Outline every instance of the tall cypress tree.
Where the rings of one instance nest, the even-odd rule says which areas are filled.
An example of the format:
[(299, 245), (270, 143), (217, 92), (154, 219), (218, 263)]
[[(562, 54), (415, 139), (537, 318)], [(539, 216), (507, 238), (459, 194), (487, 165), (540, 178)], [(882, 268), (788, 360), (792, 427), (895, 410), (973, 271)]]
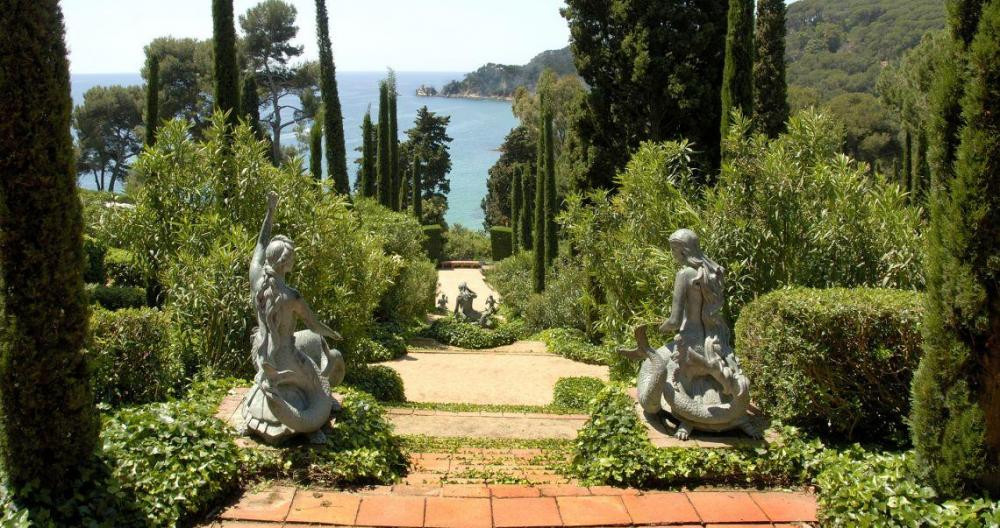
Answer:
[(323, 157), (323, 133), (321, 115), (314, 119), (310, 132), (310, 172), (315, 180), (319, 183), (323, 178), (323, 171), (322, 167)]
[(4, 467), (9, 488), (31, 506), (31, 501), (54, 504), (73, 498), (72, 486), (95, 453), (100, 423), (95, 411), (84, 346), (88, 330), (88, 305), (84, 288), (83, 221), (76, 180), (73, 142), (70, 131), (72, 105), (63, 18), (58, 0), (10, 0), (0, 10), (0, 110), (0, 246), (0, 282), (3, 286), (0, 320), (0, 463)]
[(520, 210), (519, 224), (521, 229), (521, 246), (524, 251), (532, 250), (533, 246), (533, 230), (534, 196), (533, 179), (527, 164), (521, 166), (521, 178), (520, 176), (521, 188), (522, 206)]
[(551, 110), (547, 109), (544, 113), (544, 125), (543, 129), (545, 154), (545, 163), (544, 167), (545, 181), (544, 189), (545, 197), (545, 253), (546, 267), (551, 267), (558, 254), (558, 246), (557, 225), (555, 219), (558, 212), (559, 203), (557, 195), (558, 191), (556, 183), (554, 149), (553, 117)]
[(911, 190), (911, 178), (910, 178), (912, 163), (912, 147), (913, 145), (912, 134), (908, 126), (903, 129), (903, 141), (902, 166), (900, 180), (900, 185), (902, 189), (909, 191)]
[(391, 134), (389, 122), (389, 89), (387, 81), (381, 81), (380, 86), (379, 118), (377, 134), (378, 138), (377, 153), (377, 178), (376, 183), (379, 202), (383, 205), (392, 208), (392, 199), (391, 148), (390, 140)]
[(247, 72), (244, 78), (241, 94), (241, 102), (240, 115), (247, 123), (258, 139), (263, 140), (265, 136), (263, 128), (261, 127), (259, 110), (260, 104), (257, 82), (253, 72)]
[(232, 0), (213, 0), (214, 47), (215, 103), (216, 108), (224, 112), (228, 112), (227, 122), (231, 128), (235, 128), (239, 122), (239, 71), (237, 66), (236, 39)]
[(757, 11), (755, 45), (753, 98), (754, 102), (753, 114), (759, 130), (770, 138), (775, 138), (786, 130), (790, 112), (787, 96), (785, 53), (786, 25), (786, 0), (758, 0)]
[(522, 202), (521, 191), (522, 193), (521, 177), (522, 169), (520, 165), (514, 168), (511, 184), (511, 207), (510, 224), (512, 231), (512, 240), (514, 252), (517, 252), (522, 246), (522, 236), (519, 222), (521, 213)]
[(422, 200), (422, 189), (420, 158), (414, 155), (412, 171), (411, 198), (414, 216), (417, 218), (418, 222), (422, 222), (423, 217)]
[(995, 263), (1000, 257), (1000, 107), (1000, 94), (995, 90), (1000, 83), (1000, 2), (994, 0), (983, 6), (977, 32), (971, 42), (962, 34), (974, 14), (967, 9), (956, 9), (956, 3), (968, 6), (977, 2), (952, 2), (952, 13), (960, 12), (963, 16), (951, 18), (957, 49), (967, 50), (962, 61), (968, 73), (961, 105), (965, 126), (961, 128), (959, 146), (951, 169), (938, 167), (931, 193), (926, 266), (927, 306), (923, 327), (924, 353), (914, 378), (911, 422), (917, 465), (938, 491), (948, 497), (985, 491), (996, 497), (1000, 492), (1000, 280)]
[(721, 127), (721, 137), (724, 142), (728, 134), (732, 111), (739, 110), (744, 116), (751, 117), (753, 110), (753, 62), (754, 0), (730, 0), (728, 12), (728, 28), (725, 47), (725, 62), (721, 92), (722, 104)]
[(146, 103), (146, 118), (145, 143), (147, 147), (155, 146), (157, 129), (159, 124), (159, 57), (154, 55), (149, 58), (147, 63), (148, 75), (148, 81), (146, 89), (147, 100)]
[(918, 130), (912, 137), (913, 144), (911, 147), (911, 177), (910, 188), (914, 203), (921, 203), (926, 189), (929, 177), (928, 172), (927, 157), (927, 133), (923, 130)]
[(539, 103), (542, 109), (537, 150), (537, 168), (535, 178), (535, 186), (533, 242), (534, 263), (533, 272), (533, 285), (535, 293), (541, 293), (545, 290), (546, 253), (547, 249), (546, 240), (546, 172), (546, 138), (545, 127), (547, 111), (544, 96)]
[(397, 106), (398, 92), (396, 78), (394, 73), (391, 69), (387, 78), (389, 103), (389, 141), (390, 155), (389, 160), (392, 185), (393, 209), (399, 211), (403, 210), (404, 195), (400, 188), (403, 187), (403, 178), (401, 174), (399, 155), (398, 124)]
[(326, 5), (326, 0), (316, 0), (317, 31), (320, 61), (320, 80), (321, 96), (324, 109), (324, 129), (326, 137), (326, 151), (327, 171), (333, 182), (335, 191), (340, 194), (349, 195), (349, 178), (347, 169), (345, 139), (343, 124), (343, 116), (338, 91)]
[(377, 138), (375, 134), (374, 126), (371, 119), (371, 113), (370, 108), (366, 111), (362, 125), (362, 161), (360, 173), (359, 191), (362, 196), (371, 198), (375, 196), (376, 192), (375, 187), (376, 180), (375, 163), (375, 154)]

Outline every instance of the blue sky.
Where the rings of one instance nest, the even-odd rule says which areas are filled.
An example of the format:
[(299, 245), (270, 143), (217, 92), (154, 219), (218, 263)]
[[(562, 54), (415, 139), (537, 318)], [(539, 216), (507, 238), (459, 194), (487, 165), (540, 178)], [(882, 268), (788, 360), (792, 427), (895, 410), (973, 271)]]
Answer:
[[(387, 66), (402, 71), (471, 71), (486, 62), (522, 64), (541, 51), (563, 47), (568, 43), (569, 35), (565, 21), (558, 13), (562, 0), (348, 0), (327, 0), (337, 69), (345, 71), (383, 71)], [(144, 59), (142, 47), (158, 36), (209, 38), (212, 32), (211, 0), (62, 0), (72, 73), (138, 73)], [(305, 58), (316, 58), (315, 0), (287, 0), (298, 8), (299, 43), (305, 46)], [(237, 16), (260, 1), (255, 0), (234, 0)]]

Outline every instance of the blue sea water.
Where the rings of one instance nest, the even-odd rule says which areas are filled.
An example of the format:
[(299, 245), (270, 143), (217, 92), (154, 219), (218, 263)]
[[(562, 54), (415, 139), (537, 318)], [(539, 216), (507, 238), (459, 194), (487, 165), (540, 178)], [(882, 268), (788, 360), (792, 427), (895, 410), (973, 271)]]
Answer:
[[(431, 112), (452, 117), (447, 131), (454, 141), (449, 145), (453, 167), (450, 176), (449, 208), (446, 219), (449, 224), (459, 224), (478, 229), (483, 223), (483, 212), (480, 204), (486, 193), (487, 170), (499, 159), (499, 148), (508, 132), (517, 125), (509, 103), (504, 101), (417, 97), (414, 93), (422, 83), (440, 88), (450, 80), (462, 78), (463, 73), (433, 72), (396, 72), (399, 98), (397, 103), (400, 135), (401, 140), (405, 139), (404, 131), (411, 128), (418, 109), (425, 104)], [(344, 116), (346, 143), (349, 162), (359, 157), (354, 151), (361, 143), (360, 127), (365, 112), (371, 105), (373, 120), (377, 121), (378, 82), (385, 77), (385, 72), (337, 72), (338, 88)], [(144, 80), (137, 74), (81, 74), (72, 76), (72, 93), (74, 104), (81, 104), (85, 92), (94, 86), (115, 85), (142, 85)], [(283, 145), (295, 144), (294, 127), (288, 127), (282, 137)], [(80, 177), (80, 186), (93, 189), (93, 179), (89, 174)], [(349, 169), (353, 177), (357, 166), (350, 162)]]

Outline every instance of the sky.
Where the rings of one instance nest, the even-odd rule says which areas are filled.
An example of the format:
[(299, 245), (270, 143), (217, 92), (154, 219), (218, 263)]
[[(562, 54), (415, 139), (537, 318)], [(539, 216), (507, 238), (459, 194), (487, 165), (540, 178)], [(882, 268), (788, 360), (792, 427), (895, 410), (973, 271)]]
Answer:
[[(542, 51), (561, 48), (568, 44), (569, 34), (566, 21), (558, 14), (564, 0), (334, 0), (327, 0), (334, 54), (338, 71), (383, 71), (388, 67), (401, 71), (427, 71), (470, 72), (487, 62), (523, 64)], [(212, 36), (211, 0), (62, 0), (72, 73), (138, 73), (144, 61), (143, 47), (153, 39), (162, 36), (208, 38)], [(304, 59), (317, 59), (314, 0), (286, 0), (298, 8), (299, 44), (305, 47)], [(234, 9), (237, 17), (261, 0), (234, 0)]]

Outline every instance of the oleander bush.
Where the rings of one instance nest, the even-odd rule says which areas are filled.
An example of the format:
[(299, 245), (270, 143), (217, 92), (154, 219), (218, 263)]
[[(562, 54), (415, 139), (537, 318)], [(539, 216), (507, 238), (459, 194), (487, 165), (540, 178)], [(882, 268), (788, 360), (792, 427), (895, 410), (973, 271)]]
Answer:
[(85, 288), (87, 294), (92, 304), (95, 304), (107, 310), (117, 310), (131, 308), (140, 308), (146, 306), (147, 302), (147, 293), (144, 288), (115, 286), (106, 286), (98, 284), (88, 284)]
[(764, 414), (815, 434), (851, 440), (878, 441), (906, 445), (909, 434), (905, 420), (909, 413), (911, 380), (921, 355), (921, 320), (924, 312), (922, 295), (916, 292), (872, 289), (814, 289), (798, 288), (773, 292), (747, 305), (735, 329), (736, 350), (744, 370), (750, 380), (753, 399)]
[(165, 400), (182, 387), (182, 370), (179, 358), (175, 356), (169, 340), (170, 318), (167, 313), (151, 308), (110, 311), (98, 309), (91, 313), (91, 339), (88, 347), (91, 361), (91, 381), (96, 401), (114, 406), (140, 404)]
[(557, 380), (553, 392), (553, 406), (564, 409), (587, 412), (590, 403), (605, 386), (603, 381), (594, 377), (565, 377)]
[(494, 329), (485, 329), (476, 324), (460, 321), (453, 317), (446, 317), (437, 320), (419, 332), (420, 336), (433, 339), (447, 345), (470, 349), (484, 349), (500, 347), (514, 343), (522, 333), (523, 329), (517, 327), (515, 323), (501, 323)]
[(351, 387), (369, 394), (377, 400), (383, 402), (406, 402), (403, 379), (395, 370), (383, 365), (369, 365), (357, 363), (351, 363), (347, 369), (344, 385)]
[(490, 260), (491, 247), (488, 235), (482, 232), (473, 230), (460, 225), (454, 225), (444, 232), (443, 260), (463, 260), (486, 261)]

